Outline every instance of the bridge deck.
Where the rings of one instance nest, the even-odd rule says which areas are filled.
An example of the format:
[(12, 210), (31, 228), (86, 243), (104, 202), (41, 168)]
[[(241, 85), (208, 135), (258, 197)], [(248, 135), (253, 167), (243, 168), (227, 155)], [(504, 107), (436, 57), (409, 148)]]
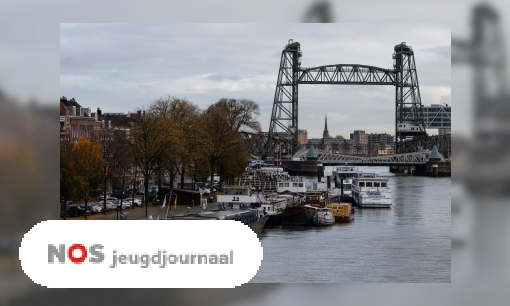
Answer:
[[(425, 164), (429, 161), (430, 151), (425, 149), (424, 151), (418, 152), (389, 155), (385, 155), (370, 157), (365, 157), (323, 152), (317, 152), (318, 161), (326, 165), (339, 165), (343, 164), (356, 165), (371, 165), (375, 166), (398, 165), (421, 165)], [(308, 150), (299, 150), (293, 157), (305, 160)], [(441, 161), (445, 161), (444, 157), (440, 153)]]

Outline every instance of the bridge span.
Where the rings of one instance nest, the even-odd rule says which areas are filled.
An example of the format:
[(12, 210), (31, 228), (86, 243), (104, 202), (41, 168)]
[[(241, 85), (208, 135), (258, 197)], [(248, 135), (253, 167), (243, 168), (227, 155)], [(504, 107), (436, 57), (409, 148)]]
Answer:
[[(356, 156), (322, 152), (316, 152), (318, 161), (324, 165), (344, 165), (389, 166), (426, 165), (429, 159), (432, 150), (424, 150), (419, 152), (406, 153), (390, 155), (383, 155), (371, 157)], [(294, 160), (298, 159), (302, 160), (306, 160), (308, 150), (300, 150), (293, 155)], [(444, 156), (439, 153), (440, 159), (435, 161), (445, 162)]]

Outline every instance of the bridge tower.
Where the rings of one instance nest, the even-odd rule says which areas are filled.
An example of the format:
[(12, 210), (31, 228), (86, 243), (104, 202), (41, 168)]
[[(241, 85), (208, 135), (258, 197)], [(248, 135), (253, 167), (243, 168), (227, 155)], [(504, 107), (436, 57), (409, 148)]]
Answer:
[(293, 152), (297, 151), (298, 141), (298, 80), (301, 62), (302, 53), (300, 50), (300, 43), (290, 39), (282, 51), (281, 59), (276, 88), (267, 142), (266, 143), (266, 154), (271, 155), (276, 142), (283, 143), (291, 142)]
[(394, 47), (393, 62), (395, 77), (396, 98), (395, 133), (396, 137), (395, 142), (395, 151), (397, 154), (406, 152), (408, 149), (404, 148), (404, 141), (411, 139), (409, 138), (418, 139), (427, 137), (424, 123), (422, 106), (415, 61), (414, 56), (414, 50), (404, 42)]

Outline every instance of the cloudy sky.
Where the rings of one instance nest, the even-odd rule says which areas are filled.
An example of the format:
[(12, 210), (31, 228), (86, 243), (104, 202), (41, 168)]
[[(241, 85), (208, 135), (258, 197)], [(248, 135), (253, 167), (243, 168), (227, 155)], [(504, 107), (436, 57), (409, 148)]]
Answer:
[[(82, 106), (89, 106), (94, 110), (98, 107), (105, 112), (129, 112), (167, 95), (188, 99), (203, 108), (224, 97), (253, 99), (261, 108), (260, 122), (264, 131), (268, 130), (282, 48), (290, 38), (300, 42), (303, 54), (302, 67), (312, 67), (331, 64), (362, 64), (392, 69), (393, 46), (404, 41), (414, 49), (423, 105), (451, 103), (450, 26), (445, 24), (60, 24), (60, 95), (76, 99)], [(330, 134), (348, 136), (353, 130), (362, 129), (368, 132), (381, 132), (394, 133), (394, 86), (321, 85), (299, 85), (299, 127), (308, 130), (309, 138), (322, 136), (325, 114), (328, 113), (328, 126)], [(436, 134), (438, 130), (430, 130), (430, 134)]]

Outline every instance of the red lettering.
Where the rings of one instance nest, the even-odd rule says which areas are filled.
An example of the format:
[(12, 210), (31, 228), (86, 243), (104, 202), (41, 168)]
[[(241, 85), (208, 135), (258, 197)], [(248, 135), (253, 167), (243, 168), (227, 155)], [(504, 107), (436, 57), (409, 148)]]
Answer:
[[(68, 257), (72, 262), (76, 264), (80, 264), (84, 262), (87, 256), (87, 251), (85, 247), (81, 244), (73, 244), (68, 250)], [(73, 252), (76, 250), (81, 250), (81, 257), (74, 257)]]

